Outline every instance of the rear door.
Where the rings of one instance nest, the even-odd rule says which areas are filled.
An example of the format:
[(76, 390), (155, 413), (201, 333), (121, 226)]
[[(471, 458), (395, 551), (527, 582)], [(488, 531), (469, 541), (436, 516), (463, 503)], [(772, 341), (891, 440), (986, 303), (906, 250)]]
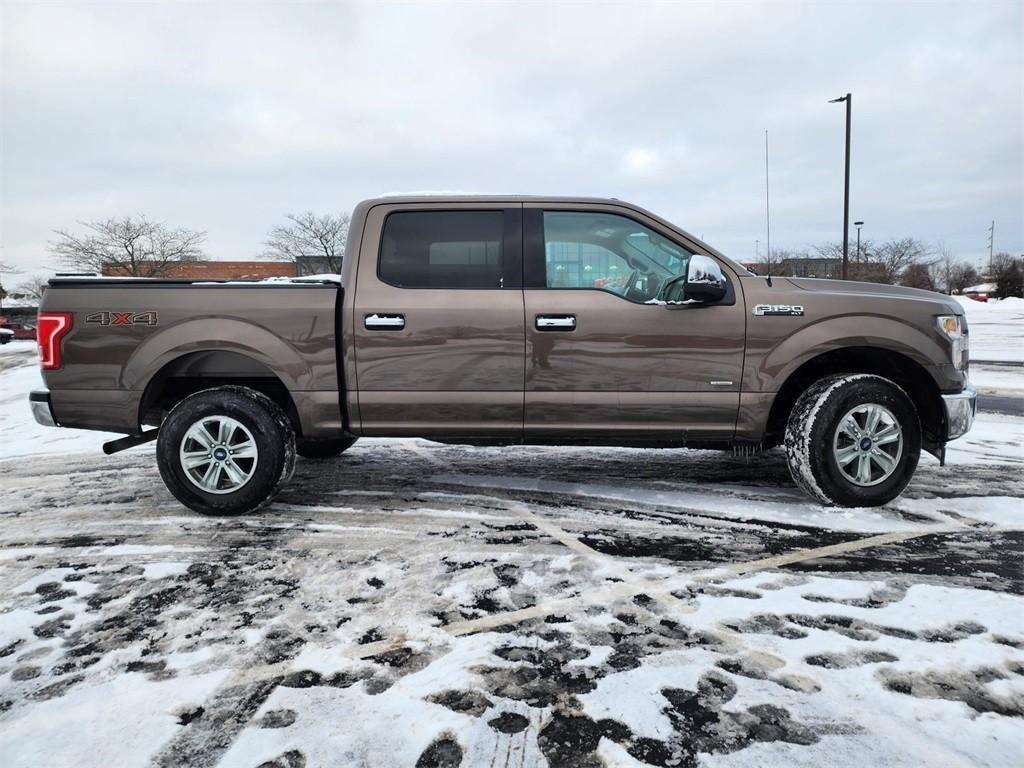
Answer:
[(731, 283), (727, 299), (713, 306), (656, 304), (660, 286), (684, 273), (694, 248), (658, 222), (610, 205), (527, 204), (524, 211), (526, 335), (525, 432), (527, 438), (584, 437), (674, 441), (732, 437), (738, 409), (745, 327), (742, 299), (736, 295), (738, 281), (725, 264), (721, 265)]
[(498, 435), (517, 439), (522, 436), (525, 341), (522, 281), (522, 206), (475, 202), (427, 206), (423, 204), (386, 204), (373, 207), (367, 214), (355, 288), (354, 313), (356, 374), (359, 412), (363, 434), (450, 436)]

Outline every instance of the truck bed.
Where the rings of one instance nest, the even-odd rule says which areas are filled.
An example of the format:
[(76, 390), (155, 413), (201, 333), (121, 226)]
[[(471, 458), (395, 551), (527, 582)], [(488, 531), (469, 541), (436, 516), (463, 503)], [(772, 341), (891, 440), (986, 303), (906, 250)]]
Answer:
[(291, 395), (290, 412), (296, 417), (299, 430), (312, 436), (337, 433), (342, 427), (335, 340), (341, 287), (334, 276), (254, 282), (132, 278), (61, 277), (51, 280), (40, 307), (41, 312), (71, 313), (74, 322), (60, 344), (60, 367), (42, 371), (55, 421), (63, 426), (138, 434), (145, 423), (159, 423), (162, 395), (196, 386), (213, 386), (219, 380), (243, 381)]

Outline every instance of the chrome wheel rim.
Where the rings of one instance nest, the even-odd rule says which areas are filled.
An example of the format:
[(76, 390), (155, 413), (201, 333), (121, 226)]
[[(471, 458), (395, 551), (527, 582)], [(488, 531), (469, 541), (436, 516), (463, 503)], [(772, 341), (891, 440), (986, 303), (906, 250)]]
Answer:
[(838, 424), (833, 441), (833, 456), (840, 471), (846, 480), (858, 486), (869, 487), (884, 482), (895, 472), (902, 454), (903, 442), (902, 428), (893, 413), (882, 405), (869, 403), (856, 406), (845, 414)]
[(248, 428), (240, 422), (228, 416), (215, 415), (203, 418), (196, 422), (186, 431), (179, 448), (179, 461), (184, 473), (191, 483), (206, 493), (225, 494), (236, 492), (250, 481), (255, 472), (258, 461), (258, 450), (254, 437)]

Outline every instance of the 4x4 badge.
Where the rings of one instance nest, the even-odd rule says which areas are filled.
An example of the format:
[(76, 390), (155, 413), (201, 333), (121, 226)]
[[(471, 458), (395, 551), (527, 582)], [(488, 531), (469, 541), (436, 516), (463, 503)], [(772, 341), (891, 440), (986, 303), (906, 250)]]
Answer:
[(753, 307), (753, 315), (758, 316), (804, 316), (804, 307), (800, 305), (772, 304), (758, 304)]
[(111, 325), (120, 326), (143, 325), (154, 326), (158, 325), (158, 316), (155, 311), (135, 312), (101, 311), (88, 315), (84, 321), (88, 324), (97, 324), (105, 326)]

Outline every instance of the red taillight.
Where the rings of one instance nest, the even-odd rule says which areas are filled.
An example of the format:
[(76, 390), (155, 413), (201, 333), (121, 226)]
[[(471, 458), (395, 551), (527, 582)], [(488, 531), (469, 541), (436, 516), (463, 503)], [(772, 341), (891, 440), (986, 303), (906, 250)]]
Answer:
[(73, 314), (69, 313), (47, 312), (39, 312), (37, 320), (37, 341), (39, 348), (41, 366), (43, 370), (54, 370), (60, 368), (62, 363), (61, 342), (64, 336), (71, 330), (73, 323)]

